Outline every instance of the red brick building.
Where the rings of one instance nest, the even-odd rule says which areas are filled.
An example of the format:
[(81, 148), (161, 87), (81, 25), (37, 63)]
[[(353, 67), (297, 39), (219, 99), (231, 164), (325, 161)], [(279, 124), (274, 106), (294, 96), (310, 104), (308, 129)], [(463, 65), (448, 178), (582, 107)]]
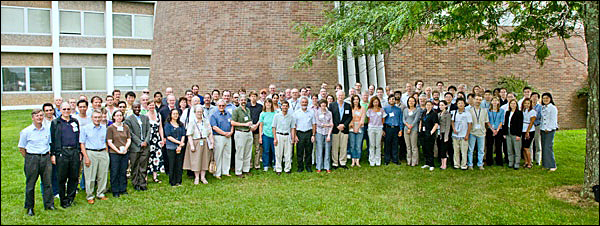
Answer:
[[(563, 128), (585, 128), (586, 100), (576, 98), (576, 91), (586, 84), (587, 70), (585, 66), (573, 60), (565, 50), (562, 41), (557, 39), (550, 40), (548, 44), (552, 54), (542, 68), (528, 53), (501, 58), (495, 62), (487, 61), (476, 53), (477, 45), (474, 41), (452, 43), (443, 47), (426, 45), (423, 37), (417, 36), (404, 47), (384, 56), (383, 64), (374, 65), (375, 55), (348, 61), (320, 59), (314, 61), (313, 67), (306, 70), (294, 70), (292, 66), (305, 42), (291, 30), (293, 22), (306, 22), (319, 23), (323, 18), (320, 13), (326, 6), (320, 2), (157, 2), (155, 17), (154, 36), (149, 84), (150, 90), (163, 90), (170, 85), (178, 96), (194, 84), (198, 84), (202, 93), (215, 89), (227, 89), (236, 90), (243, 87), (249, 90), (265, 88), (272, 83), (280, 89), (309, 85), (316, 88), (323, 82), (329, 83), (331, 89), (335, 83), (350, 84), (358, 80), (365, 88), (369, 84), (386, 85), (403, 91), (404, 83), (422, 79), (426, 86), (434, 86), (436, 81), (442, 81), (447, 85), (467, 84), (469, 89), (476, 84), (488, 89), (495, 88), (497, 77), (511, 75), (524, 79), (539, 91), (552, 93), (559, 110), (559, 125)], [(581, 38), (575, 37), (566, 42), (575, 57), (584, 61), (588, 58), (585, 43)], [(349, 71), (352, 76), (346, 77), (350, 67), (356, 68)], [(361, 71), (366, 66), (371, 69)]]

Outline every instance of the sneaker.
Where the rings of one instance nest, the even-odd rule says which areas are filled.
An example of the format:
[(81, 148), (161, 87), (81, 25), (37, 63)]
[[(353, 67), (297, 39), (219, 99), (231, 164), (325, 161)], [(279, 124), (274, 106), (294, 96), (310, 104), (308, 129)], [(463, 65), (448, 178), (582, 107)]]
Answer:
[(264, 167), (264, 172), (267, 172), (268, 171), (268, 167)]
[(55, 198), (60, 198), (60, 196), (58, 194), (53, 197)]
[(434, 167), (429, 167), (429, 170), (432, 171), (436, 168)]
[(479, 166), (479, 170), (484, 170), (484, 167), (483, 166)]
[(347, 159), (351, 159), (351, 155), (349, 153), (347, 156)]
[(468, 166), (468, 170), (473, 170), (473, 167), (472, 166)]
[(424, 165), (420, 168), (424, 169), (430, 167), (428, 165)]

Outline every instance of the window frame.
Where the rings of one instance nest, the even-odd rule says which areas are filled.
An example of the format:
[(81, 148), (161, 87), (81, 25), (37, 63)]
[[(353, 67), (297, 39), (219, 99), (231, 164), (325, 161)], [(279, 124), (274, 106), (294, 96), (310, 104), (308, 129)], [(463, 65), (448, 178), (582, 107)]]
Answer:
[[(80, 29), (80, 34), (64, 34), (60, 32), (60, 20), (59, 23), (59, 36), (70, 37), (97, 37), (102, 38), (106, 37), (106, 22), (106, 13), (101, 11), (80, 10), (63, 9), (59, 9), (59, 15), (61, 11), (62, 12), (77, 12), (79, 13), (80, 21), (79, 19), (81, 31)], [(89, 35), (85, 34), (85, 13), (98, 13), (102, 14), (104, 18), (103, 25), (104, 35)]]
[[(136, 80), (137, 74), (137, 70), (140, 69), (148, 69), (150, 72), (150, 67), (144, 66), (132, 66), (134, 67), (128, 66), (114, 66), (113, 69), (113, 77), (114, 75), (114, 70), (117, 69), (132, 69), (132, 90), (130, 91), (140, 91), (144, 89), (137, 89)], [(113, 87), (115, 87), (114, 80), (113, 82)], [(145, 86), (148, 87), (149, 85), (149, 81), (148, 84)]]
[[(105, 66), (61, 66), (61, 92), (66, 93), (90, 92), (106, 92), (107, 89), (103, 90), (87, 90), (86, 83), (86, 68), (104, 69), (105, 71), (105, 81), (103, 82), (106, 82), (107, 72), (106, 74), (107, 67)], [(82, 84), (81, 85), (82, 89), (80, 90), (66, 90), (62, 89), (62, 69), (66, 69), (64, 68), (74, 68), (81, 69), (81, 76), (82, 76), (81, 80)]]
[(23, 32), (1, 32), (1, 34), (5, 34), (26, 35), (34, 35), (47, 36), (51, 36), (52, 34), (52, 20), (50, 23), (50, 29), (49, 33), (37, 33), (29, 32), (29, 28), (28, 23), (29, 22), (28, 17), (28, 13), (29, 9), (38, 10), (45, 10), (49, 11), (50, 15), (49, 21), (50, 19), (51, 21), (52, 17), (51, 9), (47, 8), (26, 7), (14, 6), (1, 6), (1, 8), (11, 8), (22, 9), (24, 10), (23, 17), (24, 15), (23, 22)]
[[(132, 36), (131, 37), (127, 36), (116, 36), (113, 30), (113, 38), (128, 39), (136, 39), (149, 40), (153, 40), (154, 38), (154, 36), (151, 37), (153, 38), (136, 37), (135, 34), (135, 27), (136, 29), (135, 18), (137, 16), (148, 16), (152, 17), (152, 28), (154, 32), (154, 23), (155, 15), (143, 14), (120, 13), (114, 13), (113, 11), (112, 15), (127, 15), (131, 16), (131, 23), (132, 27), (131, 32)], [(114, 20), (115, 19), (111, 18), (113, 21), (113, 27), (114, 25)]]
[[(54, 91), (54, 79), (52, 79), (52, 90), (48, 91), (31, 91), (30, 86), (31, 88), (30, 69), (33, 68), (39, 68), (50, 69), (51, 73), (51, 78), (53, 78), (53, 71), (51, 66), (1, 66), (0, 69), (0, 81), (2, 93), (9, 94), (46, 94), (53, 93)], [(3, 79), (4, 76), (3, 71), (4, 68), (24, 68), (25, 70), (25, 83), (26, 90), (24, 91), (5, 91), (3, 90), (4, 86)]]

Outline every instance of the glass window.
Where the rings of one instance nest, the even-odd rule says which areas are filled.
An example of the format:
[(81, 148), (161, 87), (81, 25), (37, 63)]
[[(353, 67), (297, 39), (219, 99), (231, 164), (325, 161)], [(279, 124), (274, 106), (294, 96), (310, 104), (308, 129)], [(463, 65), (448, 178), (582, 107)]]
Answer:
[(60, 17), (60, 33), (63, 34), (81, 34), (81, 21), (80, 12), (60, 11), (59, 15)]
[(48, 10), (28, 9), (28, 33), (44, 33), (49, 34), (50, 32), (50, 11)]
[(23, 67), (21, 68), (2, 68), (2, 73), (3, 91), (26, 91), (26, 81), (25, 68)]
[(135, 32), (134, 36), (136, 37), (145, 38), (149, 38), (149, 39), (153, 38), (153, 16), (144, 16), (136, 15), (134, 19), (135, 28)]
[(135, 70), (135, 90), (141, 90), (145, 88), (148, 88), (148, 83), (149, 79), (150, 69), (146, 68), (139, 68)]
[(82, 90), (82, 69), (80, 68), (62, 68), (61, 71), (61, 78), (62, 90)]
[(131, 15), (127, 15), (113, 14), (113, 28), (114, 36), (132, 37), (132, 26)]
[(30, 75), (30, 91), (52, 91), (52, 72), (51, 68), (31, 68), (29, 69)]
[(114, 89), (127, 90), (133, 90), (133, 70), (130, 68), (115, 68), (114, 71), (114, 78), (113, 76), (114, 84)]
[(103, 36), (104, 34), (104, 14), (102, 13), (91, 13), (85, 12), (84, 15), (84, 34), (87, 35), (92, 35)]
[(85, 70), (86, 90), (106, 90), (106, 69), (104, 68), (86, 68)]
[(2, 7), (1, 10), (1, 32), (18, 32), (22, 33), (25, 32), (24, 29), (24, 9), (20, 8), (12, 8)]

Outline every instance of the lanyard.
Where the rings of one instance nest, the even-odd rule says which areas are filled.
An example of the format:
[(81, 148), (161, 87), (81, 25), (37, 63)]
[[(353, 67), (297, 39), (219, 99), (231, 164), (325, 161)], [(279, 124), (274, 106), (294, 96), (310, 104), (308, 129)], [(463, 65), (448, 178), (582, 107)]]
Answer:
[[(196, 128), (197, 128), (200, 133), (200, 138), (202, 138), (202, 132), (201, 128), (198, 127), (198, 123), (195, 123)], [(201, 123), (202, 127), (204, 127), (204, 120), (202, 120)]]
[(479, 119), (481, 111), (481, 106), (478, 111), (479, 112), (475, 112), (475, 109), (474, 111), (476, 116), (477, 122), (474, 123), (479, 123)]

